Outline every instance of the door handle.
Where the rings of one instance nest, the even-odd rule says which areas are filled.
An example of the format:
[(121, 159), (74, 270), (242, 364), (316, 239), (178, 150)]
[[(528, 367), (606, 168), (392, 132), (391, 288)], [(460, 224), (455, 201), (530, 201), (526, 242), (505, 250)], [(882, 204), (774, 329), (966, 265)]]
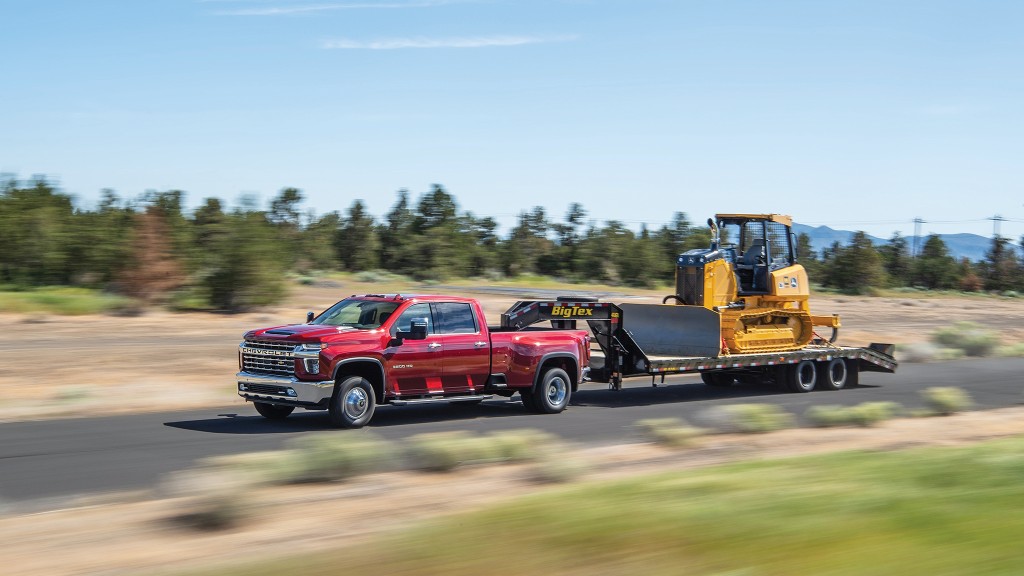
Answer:
[(439, 343), (431, 343), (427, 345), (427, 348), (431, 350), (435, 350), (441, 348), (441, 344)]
[(475, 342), (474, 345), (475, 347), (479, 348), (487, 346), (487, 342), (479, 341), (477, 342)]

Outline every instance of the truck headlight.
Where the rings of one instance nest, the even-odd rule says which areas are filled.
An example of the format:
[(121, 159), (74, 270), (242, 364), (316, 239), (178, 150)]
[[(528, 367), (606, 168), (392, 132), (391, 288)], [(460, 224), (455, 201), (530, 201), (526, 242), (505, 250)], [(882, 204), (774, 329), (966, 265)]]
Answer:
[(299, 345), (299, 350), (304, 352), (319, 351), (321, 350), (326, 346), (322, 343), (318, 342), (316, 343), (304, 343)]
[(310, 374), (315, 374), (319, 373), (320, 369), (320, 364), (319, 359), (304, 359), (305, 368), (306, 372)]

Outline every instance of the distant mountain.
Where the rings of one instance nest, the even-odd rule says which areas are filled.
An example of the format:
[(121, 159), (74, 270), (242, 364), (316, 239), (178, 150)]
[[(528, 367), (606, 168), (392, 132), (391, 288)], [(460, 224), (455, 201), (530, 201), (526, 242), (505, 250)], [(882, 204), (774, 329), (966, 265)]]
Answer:
[[(987, 251), (991, 248), (992, 239), (974, 234), (961, 233), (959, 234), (942, 234), (938, 236), (945, 242), (950, 254), (957, 259), (965, 257), (973, 261), (983, 260)], [(817, 253), (837, 242), (844, 246), (850, 243), (854, 231), (836, 230), (826, 226), (815, 227), (794, 223), (793, 230), (796, 234), (806, 233), (810, 238), (812, 246)], [(869, 235), (868, 237), (877, 247), (888, 243), (888, 239), (877, 238)], [(907, 236), (908, 249), (912, 249), (914, 245), (914, 236)], [(919, 237), (918, 246), (922, 246), (927, 237)]]

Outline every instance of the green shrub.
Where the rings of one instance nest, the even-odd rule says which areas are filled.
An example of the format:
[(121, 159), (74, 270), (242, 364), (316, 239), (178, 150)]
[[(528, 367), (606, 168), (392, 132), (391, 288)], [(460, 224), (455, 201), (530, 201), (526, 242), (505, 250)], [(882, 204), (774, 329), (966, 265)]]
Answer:
[(544, 431), (533, 429), (523, 429), (497, 433), (487, 436), (483, 441), (490, 444), (500, 460), (511, 462), (522, 462), (536, 460), (543, 457), (547, 452), (556, 451), (562, 446), (562, 442), (555, 436)]
[(940, 415), (949, 415), (969, 409), (973, 406), (973, 402), (968, 393), (962, 389), (955, 387), (932, 387), (922, 391), (921, 394), (930, 410), (934, 413)]
[(423, 433), (412, 437), (408, 441), (407, 454), (414, 468), (422, 470), (440, 472), (449, 471), (464, 463), (480, 461), (491, 459), (495, 460), (499, 459), (499, 450), (492, 445), (481, 441), (481, 438), (472, 436), (465, 431)]
[(868, 402), (860, 404), (850, 409), (852, 423), (862, 426), (867, 427), (873, 426), (877, 423), (891, 419), (902, 412), (902, 406), (895, 402), (883, 401), (878, 401), (874, 402)]
[(916, 343), (901, 344), (896, 347), (896, 357), (899, 362), (913, 363), (917, 363), (933, 361), (937, 359), (939, 355), (939, 349), (934, 344), (927, 342), (914, 342)]
[(811, 406), (804, 414), (805, 419), (815, 426), (822, 427), (830, 427), (845, 426), (852, 423), (852, 418), (851, 409), (847, 407), (835, 405), (819, 405), (817, 406)]
[(173, 473), (164, 478), (161, 484), (161, 491), (166, 495), (183, 499), (177, 513), (172, 519), (191, 528), (205, 530), (220, 530), (234, 527), (249, 516), (250, 509), (245, 497), (255, 485), (249, 475), (235, 473), (226, 469), (208, 465), (199, 468)]
[(1018, 343), (1014, 344), (1010, 344), (998, 347), (995, 351), (995, 356), (1002, 357), (1024, 357), (1024, 343)]
[(295, 450), (274, 450), (230, 455), (207, 458), (200, 461), (198, 470), (246, 479), (250, 484), (257, 485), (285, 484), (294, 482), (305, 473), (305, 465), (299, 452)]
[(560, 483), (577, 480), (591, 470), (590, 463), (580, 456), (572, 454), (568, 449), (558, 451), (549, 451), (531, 464), (528, 474), (528, 480), (538, 483)]
[(856, 426), (869, 427), (881, 422), (892, 418), (903, 410), (901, 406), (895, 402), (868, 402), (850, 407), (831, 405), (809, 407), (804, 417), (814, 425), (819, 427)]
[(717, 428), (724, 432), (753, 433), (762, 433), (782, 429), (793, 425), (793, 416), (776, 406), (771, 404), (739, 404), (714, 408), (709, 411), (709, 419), (716, 424)]
[(249, 516), (249, 508), (246, 504), (243, 494), (236, 492), (212, 492), (194, 497), (190, 503), (185, 507), (185, 512), (177, 518), (178, 521), (196, 529), (212, 531), (229, 529), (237, 526)]
[(947, 361), (961, 359), (968, 355), (965, 350), (956, 348), (941, 348), (936, 350), (935, 359), (941, 361)]
[(972, 322), (957, 322), (951, 326), (935, 331), (931, 337), (934, 342), (948, 348), (959, 349), (969, 356), (986, 356), (992, 352), (998, 344), (998, 335), (992, 331), (986, 329), (980, 325)]
[(693, 440), (703, 434), (703, 430), (689, 425), (680, 418), (660, 418), (658, 419), (648, 419), (637, 421), (634, 426), (645, 438), (657, 444), (674, 448), (685, 447), (691, 445)]
[(15, 313), (48, 313), (62, 315), (77, 315), (115, 313), (135, 306), (135, 302), (131, 299), (91, 289), (90, 288), (66, 287), (46, 287), (8, 292), (0, 292), (0, 312)]
[(356, 476), (381, 471), (392, 467), (391, 450), (386, 442), (373, 435), (356, 435), (339, 432), (328, 432), (303, 436), (290, 441), (289, 445), (296, 453), (294, 475), (288, 481), (295, 482), (310, 482), (343, 480)]

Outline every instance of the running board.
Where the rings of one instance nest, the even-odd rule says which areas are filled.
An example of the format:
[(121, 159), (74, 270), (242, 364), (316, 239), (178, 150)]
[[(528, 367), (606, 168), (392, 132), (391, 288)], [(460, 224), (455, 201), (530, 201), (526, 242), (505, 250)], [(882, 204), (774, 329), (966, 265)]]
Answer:
[(410, 399), (399, 399), (391, 400), (388, 404), (400, 406), (419, 404), (446, 403), (471, 402), (477, 402), (493, 398), (493, 395), (468, 395), (464, 396), (456, 396), (428, 398)]

